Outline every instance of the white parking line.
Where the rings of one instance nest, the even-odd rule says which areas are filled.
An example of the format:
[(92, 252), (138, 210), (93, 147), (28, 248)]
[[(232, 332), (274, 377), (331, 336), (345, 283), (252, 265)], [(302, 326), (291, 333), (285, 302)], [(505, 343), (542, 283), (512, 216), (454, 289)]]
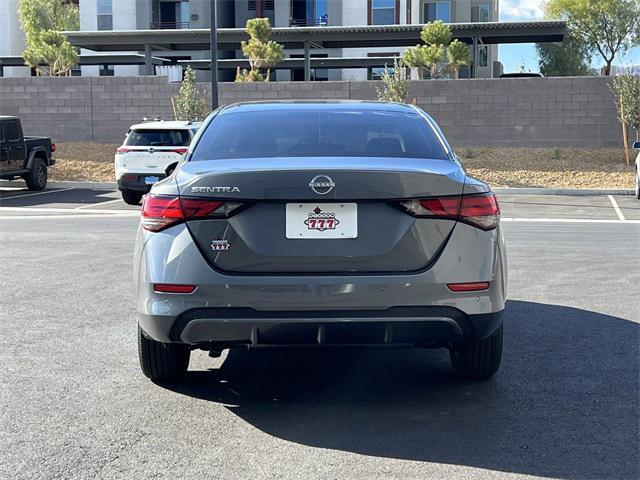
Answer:
[(618, 205), (615, 199), (612, 195), (608, 195), (608, 197), (619, 219), (624, 221), (626, 219), (625, 218)]
[(122, 213), (116, 213), (112, 214), (71, 214), (61, 215), (57, 214), (49, 215), (0, 215), (0, 220), (15, 220), (36, 219), (40, 220), (51, 219), (82, 218), (130, 218), (133, 216), (128, 214)]
[(590, 219), (568, 218), (521, 218), (505, 217), (500, 219), (503, 222), (535, 222), (542, 223), (546, 222), (553, 223), (590, 223), (613, 224), (640, 224), (640, 220), (634, 220), (598, 219)]
[[(40, 213), (44, 212), (51, 213), (78, 213), (78, 208), (60, 208), (30, 207), (0, 207), (0, 213), (5, 212), (36, 212)], [(94, 209), (86, 209), (81, 211), (82, 213), (105, 214), (116, 214), (125, 213), (129, 215), (136, 216), (140, 214), (138, 210)]]
[(0, 198), (0, 202), (4, 201), (5, 200), (17, 198), (23, 198), (31, 196), (47, 194), (61, 192), (66, 191), (74, 189), (70, 187), (70, 188), (59, 189), (42, 191), (41, 192), (37, 192), (21, 195), (15, 195), (7, 197)]
[(99, 206), (107, 204), (109, 204), (122, 201), (121, 198), (117, 198), (112, 200), (103, 202), (99, 202), (95, 204), (89, 204), (77, 207), (74, 209), (77, 210), (88, 209), (92, 207), (97, 205)]

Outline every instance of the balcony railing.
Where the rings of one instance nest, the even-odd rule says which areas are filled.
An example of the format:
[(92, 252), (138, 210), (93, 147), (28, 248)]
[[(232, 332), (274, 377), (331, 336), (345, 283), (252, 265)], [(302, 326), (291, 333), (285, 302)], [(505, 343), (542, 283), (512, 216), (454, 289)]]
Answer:
[(300, 18), (302, 19), (290, 18), (290, 26), (297, 27), (323, 26), (328, 26), (328, 19), (327, 15), (322, 17), (313, 19)]
[(189, 22), (152, 22), (150, 26), (151, 29), (189, 29)]

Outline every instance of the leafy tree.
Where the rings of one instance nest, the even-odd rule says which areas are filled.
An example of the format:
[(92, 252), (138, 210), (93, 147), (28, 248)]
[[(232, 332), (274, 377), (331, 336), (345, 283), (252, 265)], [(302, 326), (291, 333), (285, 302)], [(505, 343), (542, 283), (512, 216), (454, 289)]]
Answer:
[[(236, 82), (246, 82), (269, 81), (271, 69), (284, 58), (283, 46), (269, 39), (271, 31), (271, 26), (268, 18), (254, 18), (248, 20), (246, 24), (246, 30), (250, 37), (249, 42), (241, 41), (241, 48), (245, 57), (249, 58), (250, 66), (250, 70), (243, 69), (243, 70), (238, 69), (236, 76)], [(266, 74), (262, 73), (266, 68)]]
[[(406, 50), (403, 54), (402, 62), (411, 68), (418, 68), (420, 78), (423, 69), (428, 69), (432, 78), (440, 78), (444, 72), (450, 74), (453, 78), (457, 78), (460, 66), (470, 65), (470, 58), (469, 51), (466, 45), (458, 40), (451, 41), (451, 29), (440, 20), (425, 24), (421, 33), (421, 38), (426, 45), (417, 45)], [(447, 62), (443, 67), (445, 60)]]
[(204, 119), (208, 115), (210, 111), (208, 103), (201, 91), (197, 88), (195, 71), (189, 65), (186, 70), (177, 96), (173, 97), (172, 101), (174, 109), (174, 115), (176, 120), (191, 121), (199, 121)]
[(392, 72), (385, 64), (384, 71), (382, 75), (382, 88), (376, 87), (377, 95), (379, 101), (390, 102), (406, 103), (408, 92), (409, 82), (407, 78), (407, 72), (402, 62), (395, 58)]
[(627, 165), (630, 165), (629, 148), (629, 143), (627, 140), (627, 127), (633, 127), (636, 134), (636, 140), (640, 140), (640, 75), (628, 71), (621, 75), (617, 75), (613, 80), (611, 88), (614, 94), (618, 113), (618, 117), (623, 127), (623, 138)]
[(584, 43), (598, 52), (605, 62), (605, 75), (610, 75), (612, 63), (618, 53), (623, 53), (632, 46), (638, 44), (639, 38), (638, 24), (640, 16), (640, 2), (636, 0), (549, 0), (546, 7), (548, 16), (566, 19), (569, 29), (574, 37), (582, 39)]
[(539, 60), (539, 67), (540, 71), (543, 75), (548, 77), (557, 76), (587, 76), (593, 74), (590, 64), (593, 49), (582, 40), (582, 38), (567, 34), (562, 43), (546, 43), (538, 44), (536, 48)]
[(36, 70), (37, 76), (47, 73), (51, 76), (68, 75), (71, 68), (78, 62), (77, 51), (59, 31), (79, 29), (79, 13), (78, 8), (75, 4), (62, 0), (20, 0), (18, 12), (25, 38), (26, 45), (23, 55), (25, 62)]

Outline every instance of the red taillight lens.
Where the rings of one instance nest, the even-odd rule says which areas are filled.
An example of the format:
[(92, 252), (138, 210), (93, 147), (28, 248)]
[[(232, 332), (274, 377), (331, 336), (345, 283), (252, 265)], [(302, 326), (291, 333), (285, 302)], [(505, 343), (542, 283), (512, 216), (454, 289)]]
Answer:
[(116, 151), (118, 153), (122, 154), (127, 153), (131, 151), (132, 151), (132, 149), (125, 147), (118, 147)]
[(448, 197), (437, 197), (424, 199), (404, 201), (400, 204), (412, 215), (421, 218), (434, 218), (455, 219), (475, 226), (484, 230), (490, 230), (497, 227), (499, 220), (500, 208), (492, 192), (487, 194), (458, 196)]
[(421, 207), (435, 216), (450, 217), (454, 217), (458, 215), (460, 203), (460, 197), (443, 197), (441, 198), (423, 199), (419, 201)]
[(188, 150), (188, 148), (174, 148), (176, 149), (167, 150), (168, 152), (175, 153), (182, 155), (186, 153)]
[(160, 293), (173, 293), (188, 294), (192, 293), (196, 290), (197, 286), (196, 285), (174, 284), (154, 284), (154, 291)]
[(498, 227), (500, 216), (500, 210), (499, 205), (493, 193), (487, 194), (463, 196), (459, 216), (459, 220), (477, 227), (484, 230), (490, 230)]
[(56, 145), (55, 143), (51, 143), (51, 151), (52, 153), (56, 151)]
[(170, 226), (184, 221), (184, 217), (179, 197), (159, 196), (148, 195), (144, 197), (141, 210), (141, 223), (143, 228), (152, 231), (159, 231)]
[(447, 287), (453, 292), (463, 292), (478, 291), (487, 290), (489, 287), (489, 282), (471, 282), (467, 283), (462, 283), (448, 284)]
[(142, 227), (148, 230), (156, 232), (190, 219), (207, 218), (224, 218), (241, 205), (240, 203), (226, 202), (216, 200), (189, 198), (182, 198), (174, 196), (163, 196), (147, 195), (144, 198), (141, 210), (141, 221)]

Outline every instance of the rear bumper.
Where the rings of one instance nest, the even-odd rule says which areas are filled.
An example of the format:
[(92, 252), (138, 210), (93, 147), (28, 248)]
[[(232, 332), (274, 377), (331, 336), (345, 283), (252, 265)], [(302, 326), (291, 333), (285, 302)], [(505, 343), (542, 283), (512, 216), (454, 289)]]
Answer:
[(117, 179), (118, 189), (121, 190), (127, 190), (138, 191), (148, 193), (153, 185), (145, 183), (145, 177), (151, 176), (158, 177), (159, 181), (167, 177), (164, 173), (124, 173)]
[(211, 344), (223, 347), (231, 345), (271, 346), (374, 345), (391, 345), (424, 346), (438, 345), (475, 338), (485, 338), (497, 330), (502, 323), (502, 311), (489, 314), (468, 315), (453, 307), (434, 306), (428, 307), (394, 307), (387, 310), (315, 311), (282, 311), (262, 312), (246, 308), (199, 308), (186, 311), (170, 324), (159, 323), (152, 317), (139, 315), (140, 327), (151, 337), (167, 337), (170, 341), (193, 345)]
[[(416, 345), (460, 341), (464, 339), (487, 337), (499, 327), (505, 304), (507, 282), (505, 250), (500, 229), (485, 233), (465, 224), (458, 224), (439, 260), (427, 271), (417, 274), (385, 275), (354, 275), (294, 276), (288, 275), (254, 276), (225, 275), (207, 266), (184, 224), (153, 234), (141, 230), (136, 246), (134, 273), (137, 285), (137, 314), (141, 329), (156, 341), (195, 344), (210, 342), (256, 344), (368, 344), (407, 343)], [(154, 292), (154, 283), (189, 284), (198, 285), (192, 294), (169, 294)], [(448, 283), (489, 281), (488, 290), (454, 293), (447, 288)]]

